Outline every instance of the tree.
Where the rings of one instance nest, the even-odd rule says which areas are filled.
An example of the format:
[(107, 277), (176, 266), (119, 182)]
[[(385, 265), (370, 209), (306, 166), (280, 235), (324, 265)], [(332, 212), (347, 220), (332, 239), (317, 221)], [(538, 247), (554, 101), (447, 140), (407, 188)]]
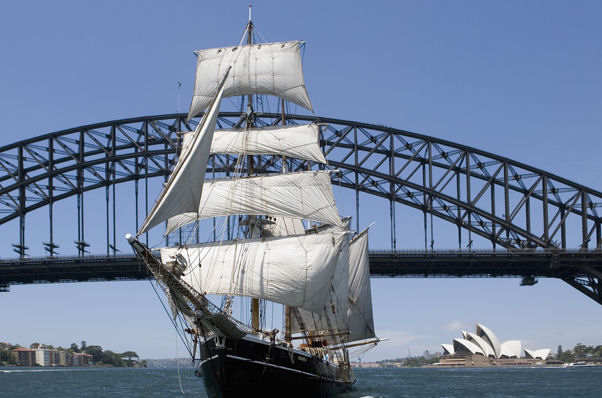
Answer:
[(86, 341), (81, 341), (81, 350), (82, 352), (86, 352), (86, 348), (87, 346)]
[(132, 351), (127, 351), (121, 354), (120, 353), (121, 358), (127, 358), (127, 362), (128, 366), (132, 366), (132, 358), (135, 358), (139, 359), (139, 358), (138, 354)]
[(79, 348), (76, 343), (71, 343), (70, 348), (73, 352), (78, 353), (80, 352)]
[(602, 345), (599, 345), (595, 347), (593, 351), (593, 356), (597, 358), (602, 358)]
[(7, 363), (10, 361), (12, 354), (11, 356), (11, 351), (7, 350), (0, 350), (0, 364), (3, 363)]
[(557, 352), (557, 356), (556, 356), (558, 360), (561, 356), (563, 351), (562, 349), (562, 346), (560, 345), (558, 345)]
[(122, 367), (124, 363), (120, 355), (110, 350), (109, 350), (102, 352), (102, 363), (112, 365), (118, 367)]
[(562, 361), (567, 363), (572, 362), (574, 362), (574, 357), (573, 353), (569, 350), (567, 350), (562, 352), (560, 357), (558, 359)]
[(103, 361), (103, 351), (101, 346), (93, 345), (89, 346), (86, 346), (86, 350), (85, 352), (90, 355), (92, 355), (93, 360), (95, 364), (100, 362)]
[(574, 348), (573, 350), (576, 355), (578, 356), (582, 356), (586, 354), (589, 348), (581, 343), (578, 343)]

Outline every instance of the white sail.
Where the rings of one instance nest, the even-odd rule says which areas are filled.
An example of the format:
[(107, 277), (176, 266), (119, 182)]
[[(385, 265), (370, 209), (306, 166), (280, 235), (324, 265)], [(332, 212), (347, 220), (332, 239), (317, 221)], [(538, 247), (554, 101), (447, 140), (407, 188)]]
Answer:
[[(220, 130), (215, 131), (210, 151), (213, 154), (280, 155), (325, 164), (326, 161), (319, 145), (319, 126), (314, 124), (306, 125), (284, 126), (275, 126), (259, 128), (242, 129)], [(185, 132), (183, 136), (183, 151), (190, 145), (192, 132)]]
[(274, 237), (279, 236), (284, 236), (301, 235), (305, 234), (305, 228), (303, 224), (302, 220), (293, 218), (283, 217), (267, 217), (268, 220), (273, 221), (273, 223), (264, 225), (262, 231), (263, 236), (270, 236)]
[(349, 335), (346, 336), (345, 341), (350, 342), (375, 337), (373, 318), (370, 279), (369, 259), (368, 252), (368, 233), (365, 231), (353, 239), (350, 245), (349, 282), (349, 308), (348, 315)]
[(350, 248), (348, 243), (339, 258), (333, 280), (330, 287), (330, 298), (325, 304), (322, 311), (329, 317), (330, 323), (330, 328), (340, 331), (347, 331), (349, 327), (348, 323), (349, 295), (349, 270)]
[[(292, 333), (298, 333), (304, 330), (301, 324), (305, 325), (305, 330), (326, 331), (332, 328), (340, 330), (347, 330), (349, 334), (344, 337), (345, 342), (357, 341), (375, 337), (373, 320), (368, 251), (368, 235), (366, 230), (354, 238), (349, 245), (348, 270), (347, 289), (348, 295), (345, 316), (335, 315), (327, 308), (317, 313), (305, 310), (299, 310), (298, 313), (301, 319), (293, 318), (292, 327)], [(339, 286), (341, 292), (343, 287)]]
[(328, 224), (342, 225), (334, 199), (329, 173), (325, 171), (302, 172), (251, 177), (245, 177), (237, 179), (218, 179), (205, 182), (201, 199), (196, 213), (185, 213), (169, 218), (166, 233), (168, 233), (198, 219), (231, 215), (258, 215), (279, 216), (306, 219)]
[(197, 115), (207, 107), (217, 92), (221, 78), (226, 70), (232, 65), (232, 70), (226, 83), (224, 93), (224, 97), (252, 94), (267, 94), (276, 96), (311, 110), (312, 108), (304, 83), (299, 46), (300, 42), (295, 41), (219, 48), (196, 51), (197, 57), (197, 66), (194, 93), (189, 113), (189, 119)]
[[(175, 168), (159, 198), (155, 203), (139, 231), (138, 236), (171, 217), (187, 212), (196, 211), (201, 197), (210, 147), (213, 139), (213, 135), (224, 89), (223, 83), (217, 92), (210, 110), (204, 114), (203, 118), (193, 133), (189, 147), (183, 151)], [(227, 78), (228, 70), (225, 70), (226, 75), (223, 79)]]
[[(302, 309), (298, 310), (291, 320), (291, 333), (298, 333), (304, 330), (324, 332), (333, 329), (339, 332), (344, 332), (348, 330), (349, 293), (350, 275), (349, 273), (351, 252), (349, 248), (349, 254), (345, 256), (341, 256), (335, 272), (335, 277), (331, 283), (330, 290), (330, 295), (328, 300), (321, 311), (316, 313)], [(341, 218), (341, 226), (337, 226), (329, 225), (316, 229), (315, 233), (319, 234), (338, 233), (349, 232), (350, 217)]]
[(226, 241), (180, 248), (166, 248), (160, 249), (163, 264), (173, 262), (176, 255), (181, 255), (187, 264), (182, 279), (202, 294), (223, 294), (261, 298), (287, 305), (299, 307), (316, 312), (321, 310), (328, 297), (330, 284), (341, 254), (348, 252), (348, 235), (344, 233), (331, 233), (316, 235), (301, 235), (289, 237), (263, 238), (238, 241)]

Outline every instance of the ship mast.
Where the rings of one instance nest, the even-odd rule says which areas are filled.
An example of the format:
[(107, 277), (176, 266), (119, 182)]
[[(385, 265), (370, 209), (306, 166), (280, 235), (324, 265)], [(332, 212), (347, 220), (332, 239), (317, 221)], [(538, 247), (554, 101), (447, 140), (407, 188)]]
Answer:
[[(259, 330), (259, 298), (251, 298), (251, 310), (252, 320), (251, 325), (254, 332)], [(246, 124), (247, 128), (253, 127), (253, 109), (252, 94), (247, 95), (247, 103)], [(252, 45), (252, 39), (253, 23), (251, 17), (252, 6), (249, 4), (249, 20), (247, 26), (247, 45)], [(254, 159), (253, 155), (248, 155), (247, 159), (248, 161), (248, 175), (250, 176), (254, 174)], [(251, 230), (251, 224), (249, 221), (248, 229)]]
[[(285, 314), (285, 330), (284, 339), (289, 345), (292, 340), (291, 336), (292, 322), (291, 314), (292, 312), (292, 308), (286, 304), (284, 308)], [(283, 126), (286, 125), (285, 116), (285, 106), (284, 99), (281, 99), (281, 123)], [(282, 156), (282, 169), (284, 173), (286, 170), (286, 156)]]

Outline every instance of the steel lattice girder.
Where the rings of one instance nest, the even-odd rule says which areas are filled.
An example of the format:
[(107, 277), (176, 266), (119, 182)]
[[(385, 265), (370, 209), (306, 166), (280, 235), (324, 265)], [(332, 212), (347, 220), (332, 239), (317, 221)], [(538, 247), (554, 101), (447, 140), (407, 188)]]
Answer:
[[(341, 170), (340, 176), (333, 175), (333, 184), (374, 195), (415, 208), (455, 224), (458, 228), (470, 231), (506, 248), (567, 248), (568, 237), (578, 236), (580, 249), (602, 248), (601, 219), (596, 209), (602, 204), (602, 193), (530, 166), (466, 146), (428, 136), (376, 125), (303, 115), (288, 115), (287, 123), (292, 124), (316, 121), (327, 124), (322, 129), (321, 143), (330, 165)], [(95, 189), (125, 182), (167, 175), (175, 160), (179, 142), (176, 132), (192, 130), (198, 121), (187, 122), (183, 113), (120, 120), (79, 127), (35, 137), (0, 148), (0, 225), (20, 216), (22, 226), (27, 213), (65, 198)], [(217, 155), (212, 163), (212, 171), (222, 173), (234, 170), (237, 159), (233, 156)], [(598, 294), (598, 275), (589, 273), (585, 279), (567, 281), (577, 288)], [(278, 172), (281, 168), (281, 158), (262, 157), (255, 167), (256, 172)], [(239, 113), (221, 113), (218, 122), (220, 129), (239, 126), (243, 119)], [(280, 122), (280, 114), (258, 114), (256, 124), (273, 125)], [(299, 170), (307, 167), (306, 161), (290, 161), (290, 168)]]

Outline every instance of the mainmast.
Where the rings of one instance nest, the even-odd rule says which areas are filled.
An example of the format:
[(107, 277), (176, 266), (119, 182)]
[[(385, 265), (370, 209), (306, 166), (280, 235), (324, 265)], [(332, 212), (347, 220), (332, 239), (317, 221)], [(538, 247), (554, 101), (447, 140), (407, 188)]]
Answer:
[[(251, 325), (254, 332), (259, 330), (259, 298), (251, 298), (251, 307), (252, 321)], [(253, 127), (253, 115), (254, 111), (253, 109), (252, 94), (248, 94), (247, 99), (246, 126), (249, 128)], [(251, 16), (252, 6), (249, 4), (249, 20), (247, 26), (247, 45), (252, 45), (252, 40), (253, 24)], [(254, 174), (254, 160), (253, 155), (248, 155), (247, 159), (248, 161), (248, 175), (250, 176)], [(251, 230), (251, 223), (249, 221), (248, 227), (250, 233)]]
[[(292, 322), (291, 314), (292, 316), (292, 308), (287, 305), (284, 307), (285, 315), (285, 330), (284, 339), (289, 345), (292, 340), (291, 336)], [(281, 123), (283, 126), (286, 125), (285, 116), (285, 106), (284, 99), (281, 99)], [(286, 156), (282, 155), (282, 171), (285, 172), (286, 170)]]

